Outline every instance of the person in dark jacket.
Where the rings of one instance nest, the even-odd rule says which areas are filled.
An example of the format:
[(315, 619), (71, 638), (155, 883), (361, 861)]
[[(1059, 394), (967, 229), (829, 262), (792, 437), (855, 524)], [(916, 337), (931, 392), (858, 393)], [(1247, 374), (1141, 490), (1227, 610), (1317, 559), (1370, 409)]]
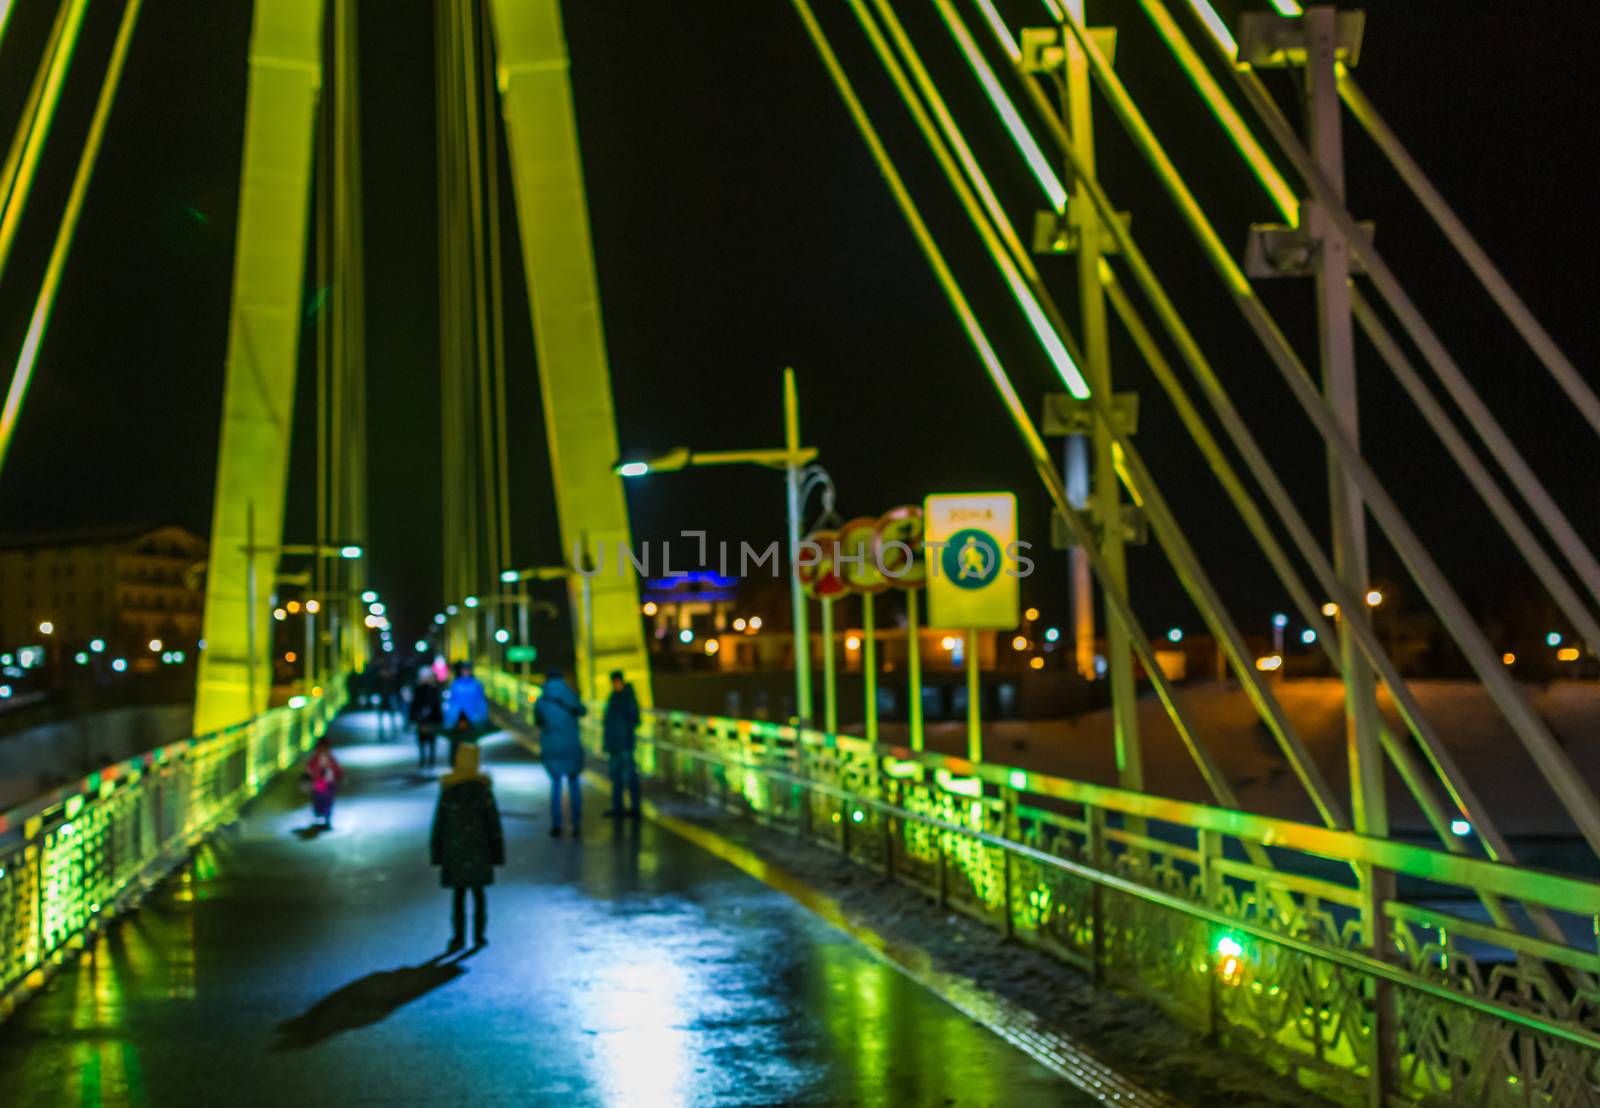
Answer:
[(561, 794), (563, 781), (567, 784), (569, 795), (569, 813), (574, 836), (581, 835), (581, 791), (580, 780), (585, 758), (580, 736), (578, 720), (588, 711), (577, 694), (565, 681), (561, 669), (552, 669), (548, 673), (541, 693), (534, 706), (535, 720), (540, 729), (541, 759), (551, 779), (551, 836), (561, 835)]
[(612, 787), (612, 806), (605, 814), (617, 817), (627, 815), (637, 818), (640, 813), (640, 783), (634, 756), (637, 730), (641, 719), (637, 698), (631, 685), (627, 683), (621, 671), (611, 671), (612, 693), (607, 702), (603, 722), (603, 746), (608, 757), (609, 771)]
[(430, 861), (441, 868), (441, 885), (453, 890), (452, 937), (448, 950), (454, 953), (464, 946), (466, 895), (470, 889), (474, 905), (474, 943), (478, 948), (487, 944), (485, 887), (494, 881), (494, 867), (505, 862), (503, 829), (489, 778), (479, 772), (479, 747), (469, 742), (458, 746), (454, 771), (441, 778), (441, 790), (433, 821), (430, 843)]
[(443, 700), (440, 689), (431, 669), (424, 668), (421, 672), (412, 699), (410, 715), (419, 749), (419, 769), (432, 768), (436, 763), (436, 741), (443, 722)]

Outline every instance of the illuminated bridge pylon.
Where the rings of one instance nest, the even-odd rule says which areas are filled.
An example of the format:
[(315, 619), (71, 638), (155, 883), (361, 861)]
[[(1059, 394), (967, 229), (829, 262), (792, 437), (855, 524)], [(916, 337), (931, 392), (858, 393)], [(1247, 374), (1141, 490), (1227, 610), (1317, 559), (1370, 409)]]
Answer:
[[(342, 666), (362, 665), (364, 568), (335, 572), (339, 550), (365, 545), (367, 530), (358, 84), (354, 0), (259, 0), (255, 7), (232, 313), (196, 725), (201, 731), (251, 717), (266, 706), (263, 646), (270, 641), (268, 596), (279, 569), (308, 227), (315, 207), (316, 275), (322, 307), (317, 334), (317, 532), (309, 571), (316, 594), (328, 597)], [(503, 594), (516, 575), (511, 562), (499, 236), (497, 105), (503, 109), (539, 364), (563, 549), (627, 544), (628, 526), (620, 485), (611, 471), (618, 449), (558, 2), (442, 0), (436, 4), (440, 114), (441, 388), (446, 602)], [(581, 675), (621, 669), (649, 688), (635, 578), (621, 573), (594, 578), (588, 589), (589, 633), (575, 637)], [(487, 648), (460, 620), (447, 644), (458, 655)], [(570, 589), (576, 612), (581, 586), (574, 575)]]

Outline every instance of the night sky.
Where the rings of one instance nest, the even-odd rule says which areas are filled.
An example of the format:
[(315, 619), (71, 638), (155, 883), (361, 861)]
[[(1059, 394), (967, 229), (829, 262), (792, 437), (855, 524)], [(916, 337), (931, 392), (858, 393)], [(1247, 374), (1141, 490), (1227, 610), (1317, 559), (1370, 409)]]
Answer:
[[(590, 0), (567, 4), (568, 34), (622, 445), (728, 448), (778, 443), (780, 368), (799, 368), (804, 434), (837, 480), (843, 515), (871, 514), (932, 492), (1011, 487), (1020, 494), (1024, 537), (1048, 546), (1048, 503), (1000, 406), (791, 11), (784, 2)], [(244, 97), (249, 4), (148, 0), (31, 396), (0, 486), (0, 533), (154, 519), (208, 528), (225, 347)], [(1600, 240), (1590, 209), (1597, 26), (1584, 5), (1543, 0), (1513, 5), (1371, 2), (1359, 80), (1568, 353), (1585, 368)], [(419, 0), (361, 5), (374, 577), (411, 635), (440, 603), (432, 5)], [(1600, 534), (1592, 437), (1362, 137), (1347, 132), (1351, 208), (1377, 223), (1379, 245), (1584, 535)], [(1109, 113), (1100, 111), (1102, 175), (1256, 433), (1319, 530), (1326, 514), (1320, 445)], [(1360, 349), (1363, 420), (1369, 456), (1434, 552), (1481, 612), (1493, 609), (1516, 571), (1488, 516), (1370, 349)], [(1023, 394), (1036, 411), (1052, 376), (841, 2), (815, 4)], [(1091, 17), (1113, 12), (1122, 31), (1117, 66), (1231, 246), (1274, 213), (1133, 4), (1091, 3)], [(1144, 402), (1138, 442), (1205, 562), (1247, 628), (1286, 603), (1163, 397), (1118, 335), (1114, 374)], [(120, 8), (95, 4), (0, 301), (2, 356), (14, 360)], [(654, 478), (629, 489), (636, 537), (662, 539), (685, 527), (763, 543), (781, 534), (782, 486), (769, 472), (732, 470)], [(516, 561), (521, 565), (560, 557), (508, 186), (506, 204)], [(905, 18), (1019, 227), (1039, 199), (927, 5), (905, 5)], [(0, 120), (15, 120), (53, 4), (22, 0), (0, 57)], [(1151, 627), (1198, 622), (1154, 544), (1131, 555), (1138, 606)], [(1313, 335), (1310, 283), (1281, 282), (1266, 297), (1308, 359)], [(288, 539), (310, 535), (309, 436), (300, 436)], [(1025, 584), (1025, 598), (1064, 618), (1064, 573), (1042, 572)], [(1069, 259), (1041, 259), (1070, 321), (1076, 314)], [(1381, 542), (1374, 550), (1378, 576), (1398, 583), (1399, 568)], [(1287, 78), (1268, 75), (1286, 108), (1296, 111)], [(1009, 14), (1034, 16), (1037, 4), (1012, 0)]]

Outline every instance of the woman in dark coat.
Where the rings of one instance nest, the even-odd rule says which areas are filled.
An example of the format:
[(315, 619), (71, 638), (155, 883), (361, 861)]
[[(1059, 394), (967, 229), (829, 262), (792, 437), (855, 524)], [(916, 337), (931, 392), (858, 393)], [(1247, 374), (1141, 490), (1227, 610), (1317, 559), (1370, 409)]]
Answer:
[(443, 701), (439, 687), (431, 670), (425, 668), (421, 673), (412, 699), (411, 716), (419, 749), (419, 769), (431, 768), (436, 762), (436, 739), (443, 722)]
[(441, 791), (433, 822), (430, 847), (430, 862), (441, 867), (441, 886), (453, 889), (451, 953), (464, 946), (466, 893), (471, 889), (474, 905), (474, 944), (479, 947), (486, 945), (486, 911), (485, 886), (494, 882), (494, 866), (504, 864), (504, 843), (501, 821), (488, 777), (478, 772), (479, 748), (467, 742), (458, 747), (454, 771), (441, 778)]

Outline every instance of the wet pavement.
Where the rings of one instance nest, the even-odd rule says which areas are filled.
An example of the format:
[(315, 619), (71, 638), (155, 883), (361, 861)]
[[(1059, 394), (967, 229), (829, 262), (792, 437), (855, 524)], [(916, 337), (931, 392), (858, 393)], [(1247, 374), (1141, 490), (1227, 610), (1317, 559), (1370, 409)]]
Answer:
[(490, 946), (447, 958), (449, 902), (425, 856), (436, 784), (416, 771), (414, 744), (376, 741), (370, 715), (342, 719), (334, 737), (348, 774), (331, 835), (310, 834), (307, 802), (292, 777), (282, 779), (86, 955), (69, 965), (0, 1032), (0, 1102), (22, 1105), (341, 1105), (1014, 1104), (1090, 1104), (1041, 1066), (783, 896), (650, 822), (615, 826), (591, 791), (582, 840), (548, 837), (548, 779), (518, 746), (503, 736), (484, 744), (506, 828), (508, 862), (489, 891)]

